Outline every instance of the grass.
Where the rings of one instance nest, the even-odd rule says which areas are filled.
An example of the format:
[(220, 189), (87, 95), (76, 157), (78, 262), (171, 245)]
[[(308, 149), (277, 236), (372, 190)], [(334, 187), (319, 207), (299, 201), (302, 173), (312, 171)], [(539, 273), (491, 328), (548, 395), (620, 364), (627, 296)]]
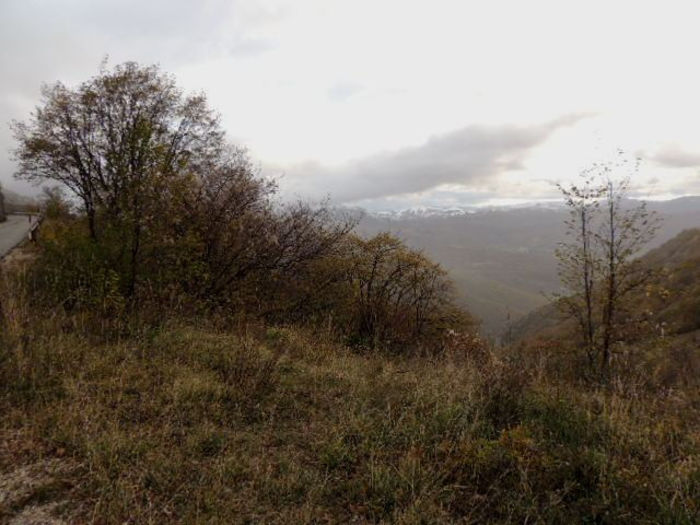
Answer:
[(289, 523), (348, 522), (433, 523), (700, 523), (700, 384), (689, 363), (699, 363), (697, 351), (675, 347), (673, 340), (651, 341), (634, 354), (644, 358), (602, 387), (576, 381), (569, 356), (557, 344), (491, 350), (470, 339), (438, 358), (359, 354), (333, 341), (329, 334), (298, 327), (265, 327), (203, 321), (169, 321), (157, 328), (116, 319), (96, 322), (94, 315), (32, 310), (17, 272), (0, 277), (0, 522), (21, 518), (28, 508), (38, 506), (71, 522), (118, 523)]
[[(76, 331), (34, 326), (29, 337), (20, 323), (5, 329), (2, 363), (0, 472), (8, 472), (25, 463), (60, 458), (77, 465), (29, 498), (34, 502), (66, 497), (69, 503), (58, 508), (73, 520), (104, 523), (387, 522), (407, 523), (462, 522), (641, 523), (697, 523), (700, 490), (698, 408), (694, 390), (654, 393), (611, 388), (597, 389), (558, 382), (539, 370), (491, 353), (477, 358), (454, 355), (436, 359), (358, 355), (311, 332), (293, 328), (258, 329), (245, 334), (221, 332), (206, 326), (175, 324), (106, 342), (92, 341)], [(18, 509), (0, 508), (7, 518)]]

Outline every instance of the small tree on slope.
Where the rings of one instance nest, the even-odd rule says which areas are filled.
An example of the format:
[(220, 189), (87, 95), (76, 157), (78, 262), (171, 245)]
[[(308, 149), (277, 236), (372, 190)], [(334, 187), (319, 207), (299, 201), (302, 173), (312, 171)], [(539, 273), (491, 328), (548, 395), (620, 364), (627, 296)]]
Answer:
[(596, 164), (582, 173), (583, 184), (558, 187), (564, 196), (570, 214), (566, 224), (568, 241), (560, 243), (556, 253), (559, 263), (559, 274), (564, 290), (558, 297), (558, 306), (569, 316), (576, 320), (581, 342), (591, 367), (605, 373), (609, 370), (614, 347), (621, 339), (621, 327), (627, 308), (626, 302), (631, 292), (644, 286), (652, 276), (652, 271), (642, 266), (635, 258), (653, 237), (659, 226), (659, 218), (648, 210), (645, 203), (634, 204), (627, 199), (632, 175), (615, 178), (616, 172), (631, 169), (633, 174), (639, 170), (637, 161), (631, 166), (629, 161), (621, 156), (619, 160), (612, 163)]

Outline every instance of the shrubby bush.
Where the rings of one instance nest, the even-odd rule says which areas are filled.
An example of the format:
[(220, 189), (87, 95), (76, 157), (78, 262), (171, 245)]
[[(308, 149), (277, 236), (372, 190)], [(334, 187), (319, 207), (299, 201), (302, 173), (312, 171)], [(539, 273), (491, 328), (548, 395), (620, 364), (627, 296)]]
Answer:
[(32, 181), (56, 181), (80, 204), (73, 210), (59, 189), (49, 190), (45, 199), (47, 224), (41, 253), (32, 277), (38, 303), (71, 311), (90, 311), (104, 318), (132, 314), (157, 321), (173, 315), (246, 316), (282, 323), (321, 323), (359, 348), (441, 351), (447, 329), (462, 330), (470, 324), (467, 315), (454, 303), (448, 278), (441, 267), (388, 234), (365, 240), (352, 234), (355, 222), (321, 204), (313, 206), (302, 202), (283, 204), (276, 199), (276, 182), (262, 177), (244, 149), (228, 144), (217, 115), (208, 108), (204, 95), (184, 96), (171, 78), (155, 68), (126, 63), (89, 80), (72, 90), (59, 83), (44, 89), (44, 104), (27, 123), (14, 123), (20, 177)]
[(313, 320), (318, 324), (340, 332), (351, 346), (368, 349), (377, 348), (391, 351), (434, 352), (444, 350), (451, 336), (461, 332), (473, 332), (475, 323), (471, 317), (455, 303), (452, 284), (444, 270), (418, 251), (408, 248), (403, 242), (389, 234), (384, 233), (365, 240), (353, 234), (345, 236), (329, 254), (289, 279), (281, 290), (298, 318)]

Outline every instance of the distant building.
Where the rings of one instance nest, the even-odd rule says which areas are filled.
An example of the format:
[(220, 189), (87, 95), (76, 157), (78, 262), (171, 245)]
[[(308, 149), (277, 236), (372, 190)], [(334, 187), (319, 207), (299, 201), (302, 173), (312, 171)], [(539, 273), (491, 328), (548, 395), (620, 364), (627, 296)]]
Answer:
[(4, 202), (4, 196), (1, 189), (0, 190), (0, 222), (4, 222), (6, 220), (6, 216)]

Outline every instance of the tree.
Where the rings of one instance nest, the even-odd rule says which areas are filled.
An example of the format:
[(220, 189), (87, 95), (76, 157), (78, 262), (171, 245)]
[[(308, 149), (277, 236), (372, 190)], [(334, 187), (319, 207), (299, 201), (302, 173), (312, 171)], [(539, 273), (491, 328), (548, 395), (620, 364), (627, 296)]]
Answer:
[(628, 175), (616, 183), (608, 174), (605, 181), (602, 224), (595, 238), (602, 257), (602, 269), (601, 274), (603, 287), (602, 328), (603, 332), (600, 356), (602, 370), (607, 370), (610, 365), (613, 344), (619, 339), (618, 326), (625, 307), (625, 300), (630, 293), (646, 285), (654, 275), (652, 269), (646, 268), (634, 259), (654, 236), (661, 222), (656, 214), (649, 212), (645, 202), (635, 206), (626, 206), (625, 199), (628, 193), (631, 179)]
[(218, 118), (208, 107), (204, 95), (183, 96), (171, 77), (162, 73), (157, 66), (142, 67), (130, 61), (107, 72), (104, 65), (99, 75), (81, 84), (74, 90), (59, 83), (42, 88), (43, 102), (27, 122), (13, 122), (12, 126), (18, 145), (13, 155), (20, 165), (15, 177), (34, 182), (55, 181), (65, 187), (80, 200), (87, 219), (91, 238), (96, 241), (102, 229), (98, 222), (100, 213), (106, 225), (119, 225), (124, 238), (126, 263), (131, 272), (128, 287), (133, 294), (139, 256), (141, 251), (146, 213), (159, 211), (146, 208), (158, 202), (163, 188), (171, 179), (191, 173), (200, 174), (221, 159), (220, 153), (226, 146)]
[(599, 207), (599, 201), (604, 191), (595, 184), (595, 167), (582, 172), (583, 184), (568, 187), (558, 184), (558, 188), (564, 196), (566, 206), (569, 210), (569, 217), (565, 222), (567, 235), (572, 239), (568, 242), (560, 243), (555, 253), (558, 260), (559, 277), (567, 291), (572, 293), (558, 296), (560, 307), (577, 322), (589, 364), (593, 364), (595, 357), (595, 341), (596, 323), (594, 319), (594, 280), (596, 276), (596, 263), (594, 253), (594, 223)]
[(347, 260), (351, 261), (346, 273), (353, 300), (350, 306), (354, 336), (361, 343), (374, 347), (383, 347), (406, 350), (412, 347), (434, 350), (441, 345), (444, 335), (449, 329), (461, 330), (474, 324), (470, 317), (454, 303), (452, 283), (443, 268), (426, 257), (420, 252), (409, 248), (397, 238), (386, 232), (369, 239), (351, 238)]
[(582, 173), (583, 183), (579, 185), (559, 186), (569, 210), (569, 217), (566, 223), (568, 241), (560, 243), (556, 253), (559, 263), (559, 275), (565, 290), (558, 297), (558, 306), (568, 315), (576, 320), (581, 341), (591, 367), (597, 367), (605, 373), (609, 370), (614, 347), (621, 339), (620, 325), (630, 312), (625, 302), (630, 293), (644, 286), (652, 276), (651, 271), (640, 264), (635, 258), (654, 235), (659, 225), (659, 218), (647, 209), (646, 203), (633, 204), (628, 198), (631, 180), (631, 174), (616, 179), (614, 174), (631, 168), (633, 174), (638, 172), (638, 160), (633, 165), (620, 154), (618, 160), (612, 163), (596, 164)]
[(46, 218), (51, 219), (62, 219), (70, 216), (71, 204), (66, 198), (61, 187), (45, 187), (42, 192), (41, 203), (41, 208)]
[[(274, 295), (266, 289), (328, 252), (355, 226), (353, 221), (335, 220), (325, 204), (313, 207), (302, 203), (281, 205), (274, 200), (277, 185), (261, 176), (244, 149), (228, 143), (215, 113), (208, 108), (204, 95), (183, 96), (172, 77), (161, 72), (157, 66), (141, 66), (130, 61), (107, 71), (104, 66), (98, 75), (72, 90), (59, 83), (43, 88), (43, 101), (28, 121), (11, 124), (18, 144), (14, 154), (20, 165), (16, 177), (34, 182), (56, 181), (82, 205), (78, 216), (87, 226), (86, 243), (77, 231), (62, 237), (50, 251), (55, 260), (75, 260), (60, 291), (72, 296), (71, 287), (92, 288), (101, 275), (109, 275), (112, 287), (130, 299), (129, 305), (148, 300), (159, 305), (227, 306)], [(100, 298), (100, 288), (77, 295)], [(92, 280), (85, 275), (99, 276)]]

